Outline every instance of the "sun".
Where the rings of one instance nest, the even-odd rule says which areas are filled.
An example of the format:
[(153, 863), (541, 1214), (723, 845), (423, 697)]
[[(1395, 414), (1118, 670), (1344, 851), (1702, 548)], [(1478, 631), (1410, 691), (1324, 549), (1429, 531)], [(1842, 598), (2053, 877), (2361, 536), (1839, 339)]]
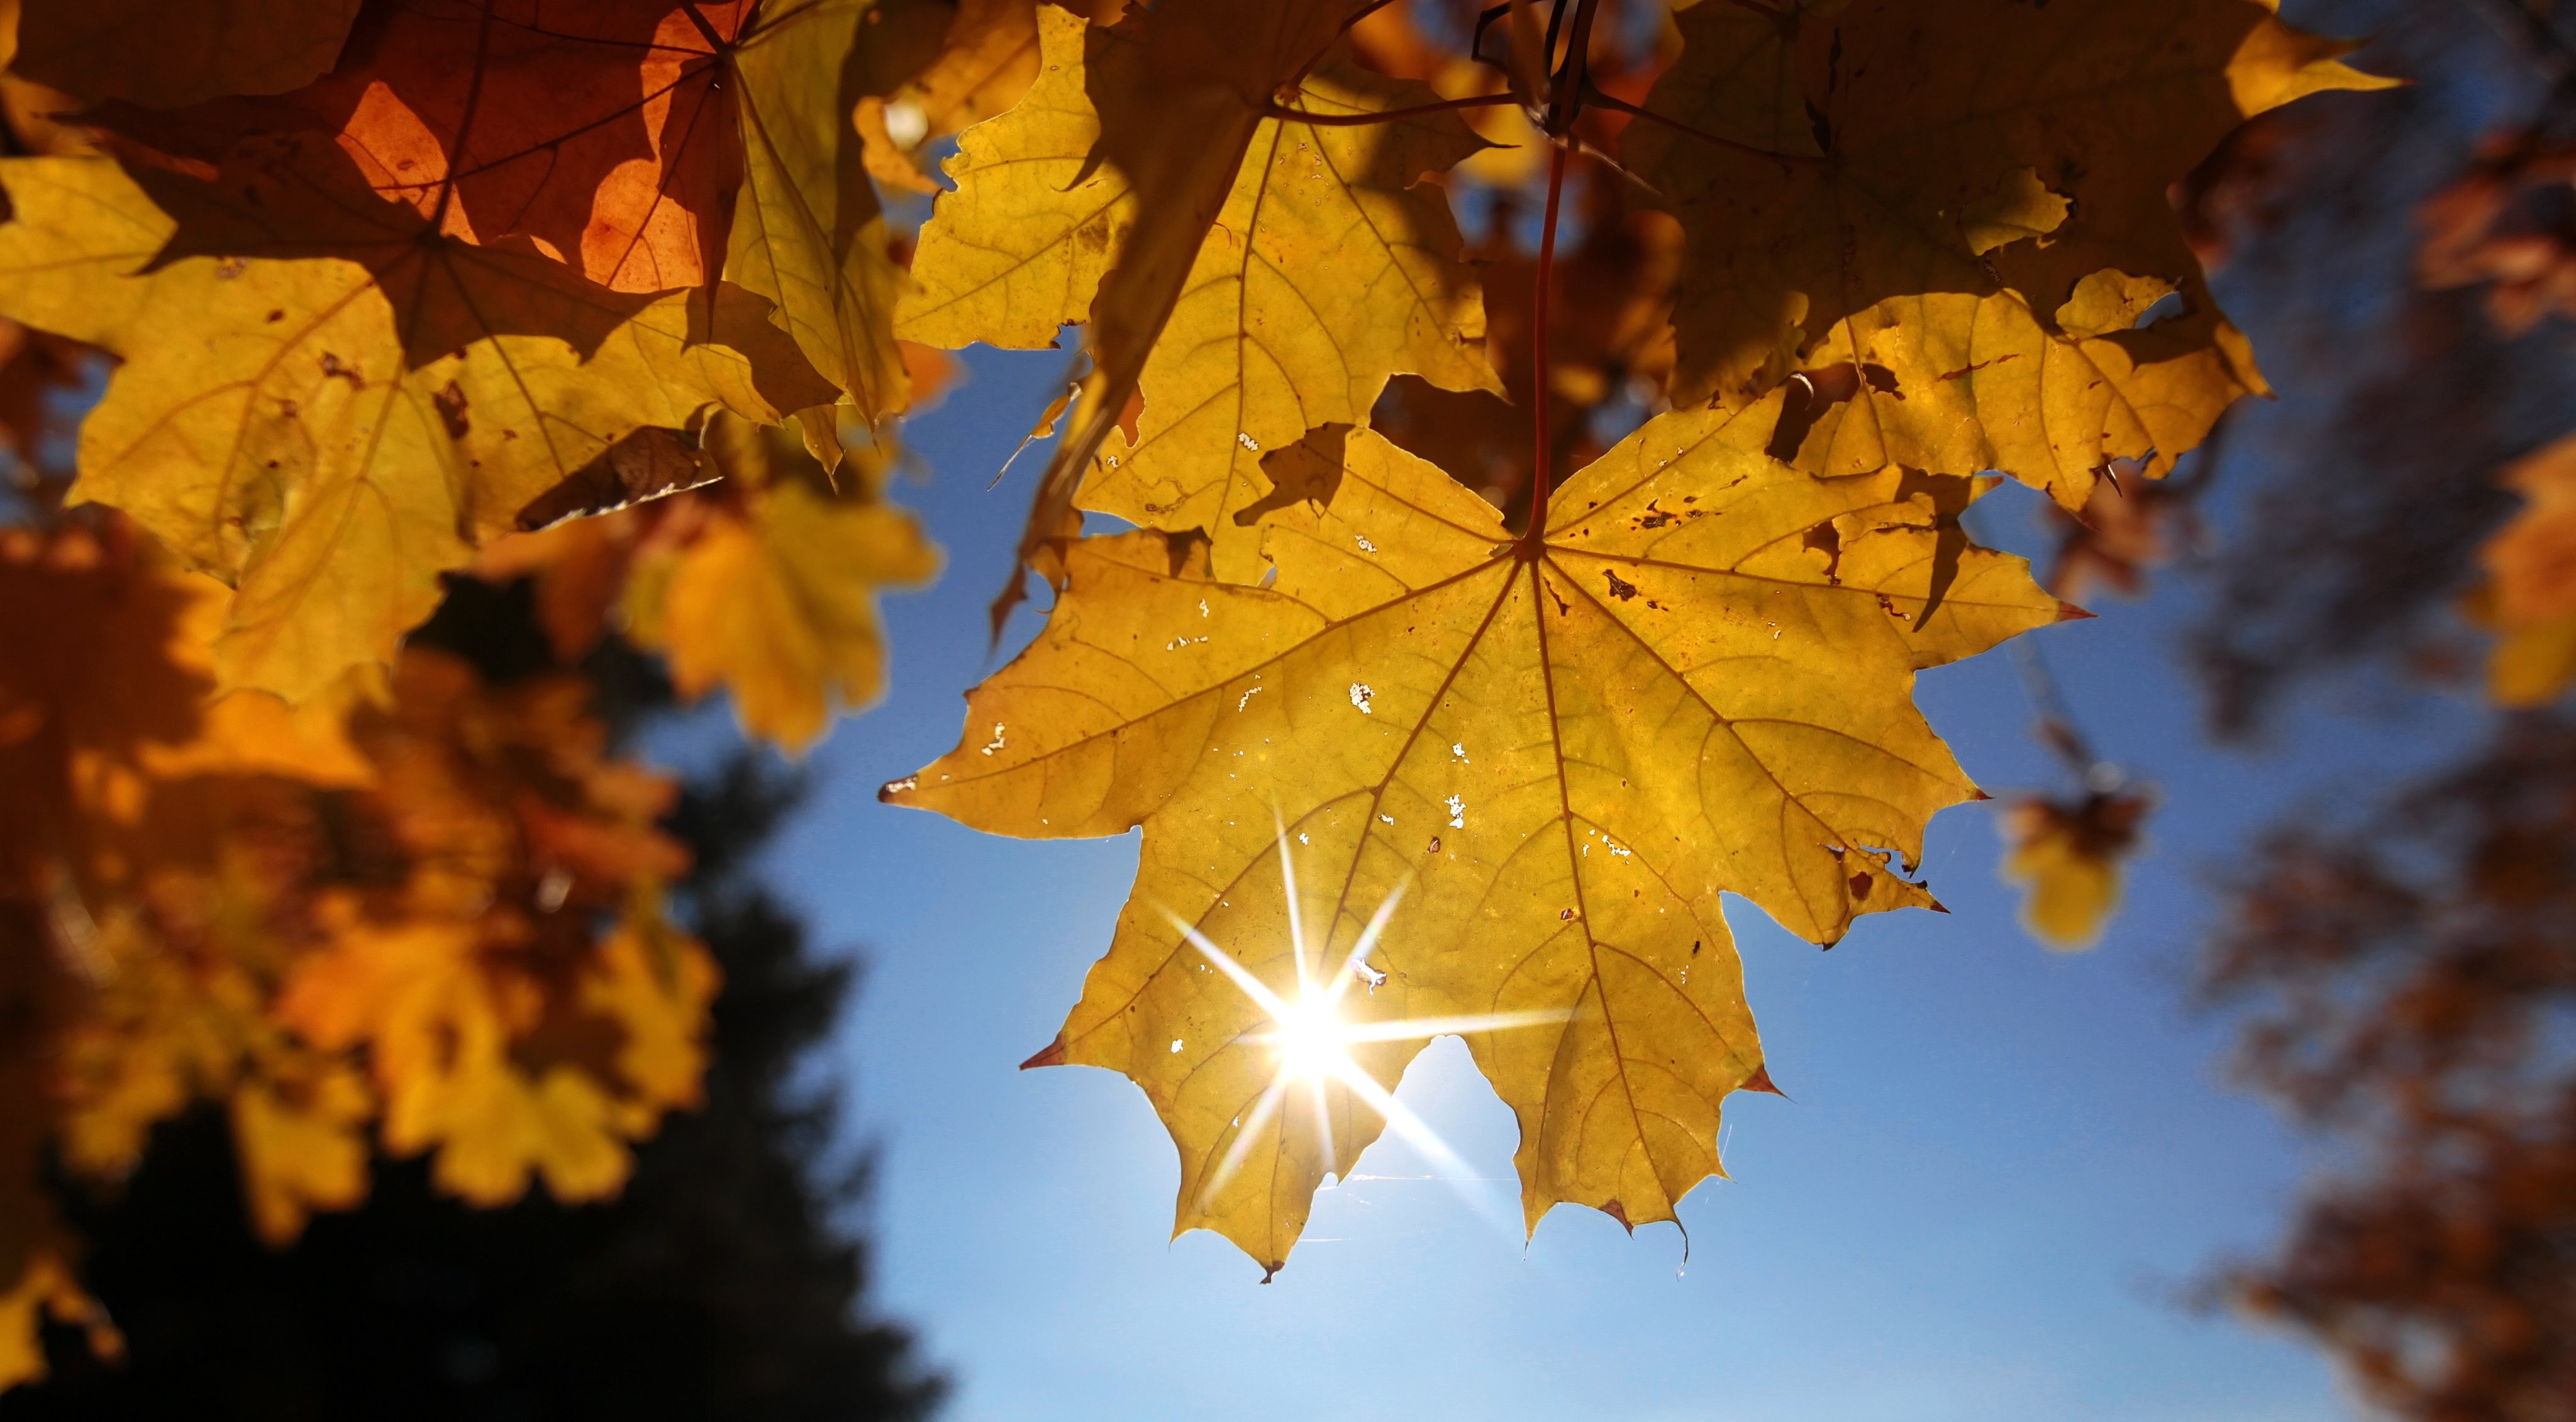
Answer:
[(1292, 994), (1284, 997), (1177, 914), (1168, 915), (1186, 939), (1269, 1017), (1268, 1025), (1237, 1040), (1268, 1048), (1275, 1062), (1271, 1079), (1251, 1111), (1244, 1115), (1217, 1170), (1202, 1184), (1202, 1208), (1225, 1187), (1293, 1089), (1306, 1092), (1327, 1172), (1342, 1171), (1330, 1126), (1326, 1095), (1329, 1085), (1340, 1085), (1376, 1111), (1389, 1127), (1441, 1167), (1464, 1173), (1466, 1166), (1443, 1140), (1350, 1057), (1350, 1047), (1367, 1042), (1421, 1039), (1562, 1023), (1572, 1015), (1566, 1010), (1506, 1012), (1351, 1023), (1342, 1018), (1341, 1005), (1353, 984), (1381, 985), (1387, 975), (1368, 964), (1403, 896), (1401, 884), (1380, 903), (1349, 952), (1332, 971), (1317, 974), (1309, 964), (1293, 858), (1284, 826), (1278, 839), (1296, 981)]
[(1285, 1003), (1268, 1036), (1279, 1057), (1278, 1074), (1296, 1081), (1338, 1076), (1338, 1063), (1346, 1059), (1346, 1030), (1337, 1018), (1333, 999), (1308, 991), (1295, 1001)]

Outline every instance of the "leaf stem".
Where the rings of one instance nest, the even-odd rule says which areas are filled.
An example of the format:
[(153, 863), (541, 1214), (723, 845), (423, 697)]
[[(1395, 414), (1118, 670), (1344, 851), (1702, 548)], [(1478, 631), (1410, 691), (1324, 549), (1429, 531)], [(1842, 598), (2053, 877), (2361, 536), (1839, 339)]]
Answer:
[[(1594, 92), (1588, 80), (1588, 57), (1590, 35), (1599, 0), (1579, 0), (1566, 44), (1566, 57), (1550, 81), (1549, 111), (1544, 129), (1559, 141), (1569, 137), (1581, 106)], [(1552, 20), (1548, 37), (1551, 51), (1555, 40), (1555, 26)]]
[(1534, 414), (1533, 486), (1529, 517), (1519, 551), (1521, 558), (1532, 559), (1543, 549), (1551, 484), (1548, 361), (1552, 271), (1566, 150), (1562, 143), (1551, 145), (1547, 194), (1533, 296), (1532, 345), (1532, 398)]
[(1515, 95), (1504, 93), (1469, 97), (1387, 111), (1334, 115), (1319, 114), (1291, 108), (1275, 103), (1265, 104), (1261, 111), (1264, 117), (1323, 126), (1363, 126), (1453, 110), (1509, 104), (1517, 101)]

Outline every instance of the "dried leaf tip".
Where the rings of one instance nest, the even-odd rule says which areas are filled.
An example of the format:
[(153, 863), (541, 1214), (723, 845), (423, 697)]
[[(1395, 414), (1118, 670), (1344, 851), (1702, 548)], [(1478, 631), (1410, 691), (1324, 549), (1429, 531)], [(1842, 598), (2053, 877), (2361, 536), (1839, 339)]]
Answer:
[(890, 804), (897, 802), (897, 797), (909, 793), (918, 787), (919, 779), (918, 775), (910, 775), (884, 782), (877, 794), (878, 802)]
[(2061, 601), (2058, 606), (2058, 614), (2057, 621), (2062, 622), (2092, 620), (2098, 615), (2066, 602)]
[(1060, 1065), (1066, 1060), (1065, 1046), (1060, 1034), (1055, 1040), (1020, 1064), (1019, 1069), (1023, 1070)]
[(1779, 1088), (1769, 1075), (1766, 1063), (1758, 1065), (1738, 1090), (1776, 1095), (1788, 1100), (1787, 1094)]

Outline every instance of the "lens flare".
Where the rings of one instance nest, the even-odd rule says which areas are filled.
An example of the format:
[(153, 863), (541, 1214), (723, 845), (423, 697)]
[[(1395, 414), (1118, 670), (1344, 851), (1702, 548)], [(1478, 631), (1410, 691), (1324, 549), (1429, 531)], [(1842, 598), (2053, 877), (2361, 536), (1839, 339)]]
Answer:
[(1443, 1170), (1465, 1176), (1467, 1167), (1435, 1132), (1352, 1059), (1349, 1048), (1360, 1043), (1431, 1038), (1562, 1023), (1572, 1016), (1567, 1010), (1506, 1012), (1351, 1023), (1340, 1015), (1343, 1001), (1354, 982), (1376, 987), (1387, 975), (1368, 963), (1405, 891), (1401, 884), (1377, 907), (1347, 956), (1319, 980), (1309, 965), (1292, 850), (1283, 826), (1279, 846), (1296, 983), (1291, 996), (1283, 996), (1177, 915), (1168, 915), (1187, 941), (1270, 1018), (1267, 1029), (1245, 1034), (1236, 1040), (1269, 1049), (1275, 1062), (1272, 1077), (1251, 1110), (1243, 1116), (1224, 1157), (1199, 1194), (1203, 1209), (1224, 1189), (1293, 1089), (1305, 1088), (1327, 1172), (1342, 1171), (1330, 1128), (1327, 1086), (1340, 1085), (1379, 1114), (1389, 1127)]

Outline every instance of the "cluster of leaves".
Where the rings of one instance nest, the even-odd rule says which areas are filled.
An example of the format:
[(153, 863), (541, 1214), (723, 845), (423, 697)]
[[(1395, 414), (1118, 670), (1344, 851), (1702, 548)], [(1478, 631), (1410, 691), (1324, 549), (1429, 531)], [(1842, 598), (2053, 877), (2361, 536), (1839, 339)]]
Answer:
[(623, 1180), (629, 1142), (697, 1097), (702, 1023), (715, 976), (701, 948), (661, 920), (660, 885), (687, 869), (687, 855), (652, 825), (673, 791), (663, 778), (608, 759), (579, 678), (555, 677), (494, 693), (457, 659), (424, 647), (405, 653), (381, 702), (287, 704), (255, 691), (211, 701), (207, 645), (224, 609), (221, 585), (178, 569), (119, 520), (100, 519), (8, 533), (0, 557), (9, 608), (0, 683), (5, 713), (7, 957), (19, 985), (9, 1170), (13, 1253), (25, 1262), (6, 1339), (12, 1380), (34, 1371), (31, 1309), (77, 1310), (39, 1264), (65, 1255), (35, 1186), (46, 1145), (73, 1175), (110, 1182), (133, 1170), (151, 1126), (204, 1097), (229, 1103), (254, 1222), (273, 1241), (294, 1237), (312, 1209), (353, 1206), (365, 1191), (370, 1121), (395, 1153), (432, 1152), (440, 1186), (473, 1201), (507, 1202), (539, 1174), (559, 1199), (599, 1198)]
[[(0, 284), (7, 346), (0, 404), (17, 476), (0, 548), (1, 950), (13, 997), (0, 1270), (0, 1385), (41, 1374), (38, 1314), (82, 1322), (112, 1352), (115, 1329), (76, 1283), (73, 1241), (37, 1183), (43, 1167), (107, 1185), (131, 1175), (152, 1126), (205, 1099), (225, 1104), (253, 1224), (275, 1243), (366, 1194), (371, 1149), (428, 1157), (437, 1188), (480, 1206), (514, 1201), (536, 1179), (564, 1203), (613, 1195), (665, 1112), (698, 1104), (715, 967), (662, 904), (689, 856), (658, 828), (672, 784), (610, 754), (578, 662), (608, 634), (663, 654), (683, 695), (727, 688), (749, 730), (793, 751), (881, 691), (876, 590), (931, 578), (938, 554), (886, 496), (893, 416), (947, 377), (944, 357), (898, 346), (889, 325), (903, 273), (870, 177), (913, 161), (867, 113), (905, 105), (915, 146), (1016, 97), (1009, 12), (956, 28), (948, 5), (413, 1), (199, 6), (178, 24), (157, 4), (11, 6)], [(498, 688), (434, 647), (401, 645), (454, 575), (535, 579), (560, 671)]]
[[(1830, 946), (1861, 914), (1936, 902), (1909, 874), (1934, 810), (1978, 795), (1909, 702), (1913, 674), (2071, 614), (2019, 562), (1972, 545), (1959, 517), (1999, 471), (2080, 512), (2115, 460), (2158, 478), (2263, 378), (2214, 302), (2164, 193), (2244, 118), (2320, 89), (2375, 86), (2258, 3), (1707, 3), (1681, 11), (1648, 53), (1625, 52), (1618, 8), (1592, 0), (1491, 11), (1444, 54), (1380, 4), (1165, 2), (1107, 24), (1041, 8), (1042, 74), (1018, 107), (965, 133), (917, 252), (896, 330), (927, 345), (1041, 346), (1083, 321), (1088, 364), (1021, 546), (1058, 595), (1036, 643), (973, 694), (960, 748), (881, 795), (1019, 836), (1145, 832), (1137, 888), (1064, 1031), (1030, 1062), (1105, 1065), (1142, 1085), (1182, 1153), (1176, 1228), (1215, 1228), (1273, 1270), (1286, 1260), (1317, 1184), (1376, 1136), (1382, 1099), (1429, 1031), (1457, 1031), (1519, 1120), (1526, 1219), (1573, 1201), (1643, 1224), (1712, 1172), (1721, 1099), (1769, 1085), (1718, 898), (1740, 892), (1797, 934)], [(1279, 1013), (1354, 981), (1346, 1069), (1284, 1094)], [(1481, 249), (1465, 244), (1441, 188), (1476, 160), (1507, 185)], [(1495, 157), (1467, 115), (1514, 110), (1528, 155)], [(1542, 212), (1535, 260), (1511, 261), (1502, 235), (1531, 206)], [(1577, 256), (1555, 259), (1561, 208), (1584, 216)], [(1529, 439), (1506, 433), (1504, 392), (1527, 408)], [(1086, 510), (1136, 531), (1081, 537)]]
[[(692, 1095), (709, 974), (654, 906), (680, 860), (651, 828), (657, 782), (602, 760), (573, 681), (494, 690), (401, 637), (435, 605), (441, 573), (534, 576), (554, 653), (572, 659), (608, 627), (664, 652), (683, 691), (729, 686), (750, 728), (796, 746), (880, 684), (873, 589), (928, 576), (934, 555), (883, 497), (892, 428), (938, 347), (1047, 347), (1078, 323), (1084, 351), (1020, 549), (1057, 594), (1035, 644), (971, 695), (967, 739), (883, 797), (1021, 836), (1145, 832), (1137, 891), (1047, 1062), (1112, 1066), (1145, 1088), (1182, 1149), (1178, 1228), (1213, 1227), (1276, 1270), (1325, 1174), (1347, 1168), (1421, 1036), (1458, 1030), (1519, 1120), (1526, 1218), (1568, 1201), (1654, 1222), (1711, 1173), (1722, 1098), (1769, 1084), (1719, 897), (1732, 890), (1826, 946), (1863, 914), (1938, 903), (1912, 875), (1930, 815), (1978, 794), (1910, 702), (1913, 675), (2078, 613), (1961, 526), (1970, 503), (2011, 477), (2085, 522), (2117, 468), (2158, 480), (2264, 377), (2216, 303), (2165, 192), (2246, 118), (2323, 89), (2377, 87), (2258, 0), (1712, 0), (1670, 16), (1585, 0), (1459, 16), (1447, 43), (1381, 0), (1178, 0), (1074, 9), (1001, 0), (395, 0), (207, 9), (179, 34), (129, 0), (29, 0), (12, 73), (25, 157), (0, 162), (0, 314), (112, 361), (65, 498), (123, 515), (43, 514), (29, 570), (107, 569), (120, 607), (198, 576), (188, 631), (141, 638), (190, 720), (146, 734), (43, 709), (27, 756), (62, 808), (11, 863), (31, 974), (100, 991), (203, 960), (144, 1007), (75, 1006), (25, 1048), (38, 1125), (84, 1161), (81, 1101), (133, 1102), (115, 1122), (227, 1093), (262, 1216), (279, 1232), (352, 1192), (366, 1119), (467, 1198), (502, 1199), (538, 1171), (563, 1198), (614, 1189), (624, 1142)], [(1286, 1107), (1271, 1008), (1333, 963), (1352, 1051)], [(958, 139), (918, 247), (888, 233), (877, 186), (923, 191), (930, 142)], [(170, 783), (214, 777), (209, 816), (136, 850)], [(227, 1050), (136, 1070), (220, 999)], [(32, 701), (115, 642), (95, 638), (14, 671)], [(16, 1299), (78, 1310), (59, 1265), (29, 1266)], [(1452, 214), (1468, 183), (1491, 200), (1475, 247)], [(84, 928), (129, 918), (154, 934), (149, 952)]]

